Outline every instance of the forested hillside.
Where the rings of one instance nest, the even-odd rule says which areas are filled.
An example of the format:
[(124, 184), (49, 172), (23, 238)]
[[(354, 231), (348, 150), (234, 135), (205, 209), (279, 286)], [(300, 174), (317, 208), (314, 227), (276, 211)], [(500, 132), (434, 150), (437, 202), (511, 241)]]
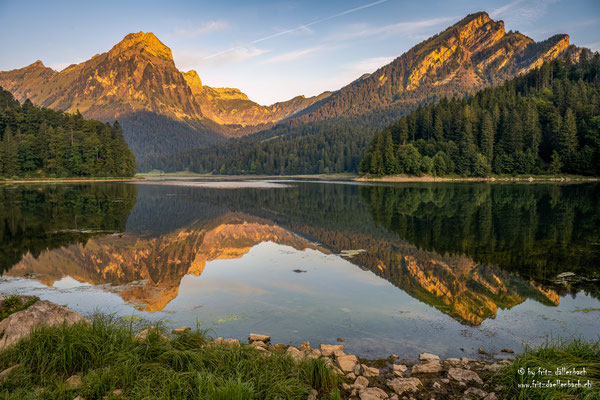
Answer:
[(597, 52), (591, 59), (583, 55), (579, 63), (572, 63), (567, 59), (558, 59), (545, 64), (538, 69), (511, 80), (499, 87), (485, 89), (469, 99), (443, 99), (439, 103), (421, 107), (376, 134), (361, 164), (361, 172), (375, 175), (398, 174), (417, 174), (487, 176), (491, 174), (520, 174), (565, 173), (592, 175), (600, 175), (600, 56)]
[(41, 107), (36, 107), (28, 99), (22, 105), (14, 99), (11, 93), (0, 88), (0, 177), (37, 177), (108, 176), (129, 177), (135, 173), (135, 157), (125, 142), (118, 121), (112, 125), (93, 120), (85, 120), (79, 113), (69, 114)]

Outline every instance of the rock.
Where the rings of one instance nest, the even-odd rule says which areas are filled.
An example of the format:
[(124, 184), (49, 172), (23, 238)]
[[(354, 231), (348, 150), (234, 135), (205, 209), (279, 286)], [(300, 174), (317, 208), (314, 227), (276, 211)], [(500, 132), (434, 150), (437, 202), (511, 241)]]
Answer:
[(331, 355), (341, 356), (345, 355), (343, 351), (343, 345), (329, 345), (321, 344), (320, 346), (321, 352), (324, 357), (328, 357), (333, 356)]
[(168, 340), (168, 338), (164, 335), (158, 329), (153, 326), (151, 326), (141, 331), (137, 334), (135, 335), (134, 339), (138, 341), (142, 341), (146, 340), (149, 334), (153, 331), (157, 332), (160, 337), (164, 340)]
[(442, 371), (443, 367), (439, 361), (432, 361), (428, 362), (422, 362), (414, 366), (411, 371), (411, 374), (427, 374), (438, 373)]
[(497, 363), (491, 363), (493, 364), (488, 364), (484, 365), (483, 370), (494, 372), (496, 372), (503, 368), (503, 367), (501, 364)]
[(186, 332), (191, 331), (191, 328), (186, 326), (182, 326), (174, 329), (172, 331), (173, 334), (182, 334)]
[(300, 351), (304, 351), (304, 352), (312, 350), (311, 349), (310, 343), (311, 342), (308, 341), (304, 342), (298, 347)]
[(362, 370), (361, 369), (361, 365), (357, 363), (353, 368), (353, 372), (356, 376), (360, 375)]
[(72, 400), (85, 400), (82, 396), (78, 395), (79, 396), (77, 396)]
[(436, 362), (434, 361), (440, 362), (440, 357), (436, 355), (429, 353), (421, 353), (419, 356), (419, 361), (424, 362)]
[(261, 348), (265, 350), (269, 347), (263, 342), (261, 341), (255, 341), (250, 343), (250, 346), (256, 348)]
[(374, 388), (365, 388), (359, 392), (359, 394), (360, 400), (377, 400), (388, 399), (388, 396), (386, 392), (379, 388), (372, 387)]
[(443, 363), (443, 364), (445, 368), (456, 367), (460, 367), (462, 364), (461, 360), (457, 358), (447, 358)]
[(77, 375), (73, 375), (65, 381), (67, 387), (71, 390), (76, 390), (80, 388), (82, 384), (81, 376)]
[(299, 361), (303, 359), (304, 357), (303, 353), (295, 347), (293, 346), (291, 346), (287, 348), (286, 353), (287, 354), (291, 356), (294, 360)]
[(113, 389), (112, 395), (117, 396), (121, 396), (123, 394), (123, 390), (121, 389), (115, 389), (114, 391)]
[(307, 400), (316, 400), (318, 395), (318, 391), (314, 389), (311, 389), (311, 391), (308, 396)]
[(478, 353), (481, 354), (487, 354), (482, 348), (478, 348)]
[(395, 376), (402, 377), (407, 370), (409, 368), (405, 365), (401, 364), (393, 364), (393, 372)]
[(354, 387), (359, 388), (364, 388), (368, 386), (369, 384), (369, 382), (367, 378), (363, 376), (358, 376), (360, 377), (357, 377), (354, 383)]
[(439, 390), (443, 387), (442, 386), (439, 382), (435, 381), (432, 386), (433, 389), (435, 390)]
[(440, 378), (440, 382), (444, 383), (445, 384), (449, 384), (450, 380), (446, 378), (442, 378), (441, 380)]
[(344, 355), (346, 356), (338, 357), (337, 360), (336, 359), (339, 368), (345, 373), (352, 372), (357, 363), (357, 357), (354, 355)]
[(470, 370), (459, 368), (450, 368), (448, 372), (448, 377), (451, 379), (456, 381), (460, 383), (469, 383), (473, 382), (479, 384), (483, 384), (482, 380), (476, 372)]
[(484, 399), (485, 400), (498, 400), (498, 399), (497, 395), (493, 392), (489, 393)]
[(223, 338), (221, 337), (216, 338), (213, 342), (216, 345), (222, 345), (223, 341)]
[(272, 344), (272, 349), (278, 351), (285, 351), (287, 348), (288, 347), (284, 344), (274, 344), (273, 346)]
[(348, 391), (352, 390), (353, 389), (353, 385), (351, 385), (347, 383), (342, 383), (341, 386), (342, 389)]
[(346, 373), (346, 377), (351, 380), (355, 380), (356, 379), (356, 375), (352, 372), (351, 372), (347, 374)]
[(388, 398), (391, 400), (399, 400), (399, 398), (397, 394), (393, 394)]
[(341, 338), (338, 337), (336, 340), (337, 342), (341, 343), (345, 342), (345, 340)]
[(308, 349), (310, 350), (305, 350), (304, 353), (305, 357), (311, 359), (317, 359), (321, 357), (321, 352), (317, 349)]
[(361, 365), (361, 372), (362, 376), (367, 377), (378, 377), (380, 373), (380, 370), (376, 368), (365, 366), (367, 365)]
[(16, 364), (0, 372), (0, 382), (4, 381), (11, 373), (12, 372), (21, 367), (21, 364)]
[(271, 338), (270, 336), (259, 334), (255, 334), (251, 333), (248, 338), (248, 341), (251, 343), (257, 341), (263, 342), (265, 343), (270, 342)]
[(43, 300), (39, 300), (26, 309), (12, 314), (0, 322), (0, 351), (15, 344), (21, 339), (28, 337), (35, 328), (42, 326), (49, 326), (63, 324), (70, 325), (82, 321), (88, 322), (83, 316), (76, 312), (65, 307), (57, 305), (51, 302)]
[(473, 387), (469, 387), (464, 393), (465, 396), (470, 397), (474, 397), (480, 399), (481, 399), (487, 396), (487, 392), (484, 391), (480, 389)]
[(514, 353), (514, 350), (505, 348), (500, 350), (502, 351), (501, 352), (512, 354)]
[(401, 395), (405, 393), (417, 392), (422, 385), (421, 381), (417, 378), (412, 377), (410, 378), (396, 378), (387, 382), (387, 386), (391, 388), (396, 394)]
[(240, 345), (240, 343), (238, 339), (234, 339), (230, 338), (231, 339), (223, 339), (222, 341), (222, 345), (226, 345), (232, 347), (239, 347)]

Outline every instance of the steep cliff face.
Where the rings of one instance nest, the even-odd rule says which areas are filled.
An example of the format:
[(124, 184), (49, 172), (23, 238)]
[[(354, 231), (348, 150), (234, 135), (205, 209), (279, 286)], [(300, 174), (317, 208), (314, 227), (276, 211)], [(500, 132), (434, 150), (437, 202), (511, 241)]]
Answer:
[(482, 87), (500, 83), (504, 80), (538, 67), (545, 61), (553, 59), (567, 51), (576, 58), (580, 50), (570, 45), (568, 35), (557, 35), (545, 41), (537, 43), (530, 38), (517, 32), (506, 32), (503, 21), (493, 21), (486, 12), (481, 12), (470, 15), (444, 31), (417, 45), (392, 62), (369, 75), (362, 77), (336, 92), (315, 107), (309, 107), (304, 114), (310, 120), (334, 117), (344, 115), (361, 114), (388, 107), (406, 108), (424, 101), (433, 100), (449, 95), (461, 95), (474, 92)]

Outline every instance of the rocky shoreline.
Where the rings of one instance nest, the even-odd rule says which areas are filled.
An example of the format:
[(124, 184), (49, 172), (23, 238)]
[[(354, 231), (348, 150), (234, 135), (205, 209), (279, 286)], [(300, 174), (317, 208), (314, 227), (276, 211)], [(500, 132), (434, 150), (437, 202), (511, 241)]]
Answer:
[[(506, 360), (496, 362), (484, 361), (465, 358), (448, 358), (442, 361), (439, 356), (428, 353), (421, 353), (418, 359), (402, 359), (396, 355), (392, 355), (385, 359), (373, 360), (362, 359), (352, 354), (344, 352), (344, 344), (334, 345), (321, 344), (318, 349), (311, 347), (309, 342), (304, 342), (299, 347), (280, 344), (271, 344), (269, 335), (250, 334), (248, 340), (249, 345), (260, 351), (283, 351), (298, 361), (307, 358), (323, 358), (346, 382), (341, 384), (344, 399), (379, 400), (383, 399), (396, 400), (461, 398), (493, 400), (501, 398), (502, 387), (491, 384), (486, 380), (512, 361)], [(243, 344), (236, 339), (216, 338), (213, 344), (218, 345), (239, 346)]]
[[(340, 389), (343, 398), (358, 400), (409, 400), (459, 398), (493, 400), (502, 398), (502, 387), (493, 383), (493, 376), (506, 365), (510, 364), (511, 360), (487, 361), (464, 358), (448, 358), (443, 360), (435, 354), (423, 353), (416, 359), (403, 359), (396, 355), (392, 355), (385, 359), (367, 360), (346, 352), (343, 344), (320, 344), (317, 349), (312, 347), (308, 341), (298, 346), (271, 343), (271, 336), (253, 333), (248, 336), (248, 343), (242, 343), (237, 339), (217, 338), (209, 345), (220, 346), (249, 346), (268, 355), (276, 352), (285, 353), (298, 362), (307, 359), (321, 359), (332, 368), (341, 379)], [(44, 300), (38, 300), (25, 309), (11, 314), (0, 322), (1, 339), (0, 350), (13, 345), (30, 334), (31, 330), (40, 326), (63, 324), (69, 325), (81, 321), (87, 321), (84, 317), (72, 310)], [(154, 327), (149, 327), (136, 334), (136, 339), (144, 340)], [(191, 330), (188, 326), (172, 329), (172, 335), (182, 335)], [(32, 296), (10, 296), (24, 303), (31, 302)], [(315, 390), (308, 399), (316, 400), (317, 394)], [(6, 376), (10, 371), (2, 371), (0, 376)], [(6, 299), (9, 295), (0, 295), (0, 300)]]

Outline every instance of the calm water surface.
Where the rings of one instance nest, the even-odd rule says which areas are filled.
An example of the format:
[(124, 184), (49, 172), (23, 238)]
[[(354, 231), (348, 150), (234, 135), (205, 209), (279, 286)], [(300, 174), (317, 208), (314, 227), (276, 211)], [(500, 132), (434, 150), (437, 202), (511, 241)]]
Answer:
[(245, 339), (250, 332), (270, 334), (275, 342), (297, 344), (308, 339), (313, 345), (344, 339), (347, 350), (366, 357), (379, 357), (394, 353), (410, 358), (425, 350), (445, 356), (476, 356), (478, 347), (497, 355), (503, 347), (521, 351), (523, 343), (540, 344), (548, 335), (596, 338), (600, 329), (600, 185), (450, 183), (389, 185), (290, 181), (250, 182), (177, 182), (0, 186), (0, 292), (33, 294), (88, 314), (98, 310), (125, 317), (133, 315), (171, 325), (199, 325), (217, 336)]

